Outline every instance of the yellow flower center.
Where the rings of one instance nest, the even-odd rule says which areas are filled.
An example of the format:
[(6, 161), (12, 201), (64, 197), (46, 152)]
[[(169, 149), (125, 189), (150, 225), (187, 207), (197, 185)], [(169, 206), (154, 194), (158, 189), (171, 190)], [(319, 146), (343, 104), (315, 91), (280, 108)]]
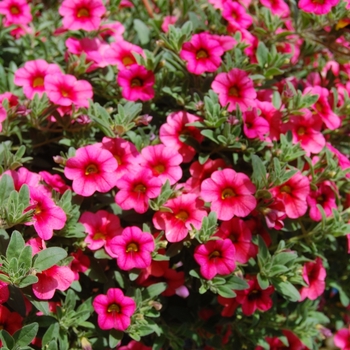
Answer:
[(38, 204), (37, 203), (34, 213), (34, 215), (40, 214), (42, 211), (42, 209), (40, 205)]
[(139, 78), (136, 78), (132, 79), (131, 83), (131, 87), (140, 87), (144, 84), (142, 84), (142, 80), (138, 79)]
[(15, 15), (20, 13), (20, 11), (18, 7), (16, 6), (11, 6), (10, 9), (11, 14)]
[(234, 86), (230, 88), (229, 91), (229, 96), (238, 97), (239, 97), (239, 89), (236, 87)]
[(122, 58), (122, 64), (123, 62), (124, 66), (128, 66), (136, 62), (135, 61), (135, 60), (130, 57), (130, 56), (126, 56)]
[(163, 173), (165, 170), (165, 166), (161, 164), (156, 165), (154, 168), (153, 166), (153, 171), (154, 175), (158, 175)]
[(88, 9), (83, 7), (84, 8), (80, 8), (77, 13), (77, 17), (79, 18), (84, 17), (89, 17), (90, 15), (90, 13)]
[(87, 166), (85, 170), (85, 175), (89, 175), (98, 173), (98, 169), (96, 165), (92, 164), (91, 164)]
[(186, 211), (182, 210), (180, 211), (174, 216), (178, 219), (182, 221), (186, 221), (188, 219), (189, 215)]
[(139, 184), (134, 187), (134, 192), (139, 192), (140, 194), (140, 192), (144, 193), (146, 192), (146, 188), (143, 184)]
[(303, 136), (305, 133), (305, 128), (304, 127), (300, 127), (297, 132), (297, 133), (299, 136)]
[(97, 240), (104, 239), (106, 238), (105, 234), (98, 232), (94, 234), (92, 238), (93, 240)]
[(114, 155), (114, 157), (117, 161), (119, 166), (122, 162), (121, 159), (118, 155)]
[(137, 244), (132, 242), (133, 243), (129, 243), (126, 248), (126, 251), (127, 253), (132, 252), (137, 252), (139, 251), (138, 246)]
[(220, 257), (221, 257), (221, 253), (218, 251), (214, 251), (209, 255), (209, 259), (214, 259)]
[(292, 191), (290, 186), (286, 185), (285, 185), (281, 187), (280, 191), (283, 192), (290, 194)]
[(119, 313), (120, 311), (120, 306), (114, 303), (109, 305), (108, 304), (107, 312), (110, 313)]
[(37, 87), (42, 87), (44, 84), (44, 78), (40, 76), (38, 77), (36, 77), (33, 82), (33, 86), (34, 88)]
[(204, 49), (200, 49), (197, 53), (196, 55), (196, 59), (208, 58), (208, 54)]
[(230, 188), (227, 188), (222, 192), (221, 197), (223, 199), (231, 198), (236, 196), (235, 192)]

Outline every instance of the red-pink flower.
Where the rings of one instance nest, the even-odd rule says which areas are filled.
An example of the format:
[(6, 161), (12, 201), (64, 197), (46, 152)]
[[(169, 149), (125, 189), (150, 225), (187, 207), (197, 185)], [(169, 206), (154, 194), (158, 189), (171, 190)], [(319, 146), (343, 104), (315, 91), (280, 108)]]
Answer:
[[(288, 330), (282, 330), (283, 335), (287, 338), (288, 344), (287, 346), (286, 344), (282, 342), (280, 338), (276, 337), (266, 337), (265, 339), (267, 343), (268, 343), (270, 347), (269, 349), (272, 350), (280, 350), (284, 349), (293, 350), (308, 350), (308, 349), (300, 340), (295, 334)], [(260, 346), (256, 346), (255, 350), (264, 350), (264, 348)]]
[(257, 100), (256, 102), (256, 106), (260, 111), (260, 117), (264, 118), (268, 123), (269, 125), (269, 130), (268, 135), (269, 136), (265, 137), (266, 141), (274, 141), (279, 140), (281, 132), (282, 116), (281, 112), (277, 110), (276, 109), (271, 102), (261, 101)]
[(121, 70), (118, 75), (117, 82), (122, 88), (122, 96), (126, 99), (130, 101), (135, 101), (139, 100), (144, 101), (148, 101), (154, 97), (155, 93), (153, 88), (155, 81), (154, 73), (144, 67), (137, 64), (133, 64), (129, 68)]
[(148, 146), (142, 149), (141, 153), (142, 157), (140, 157), (140, 165), (142, 168), (152, 170), (153, 176), (158, 177), (164, 184), (168, 179), (171, 185), (173, 185), (181, 179), (182, 175), (182, 170), (180, 166), (183, 159), (176, 149), (171, 147), (167, 147), (162, 144)]
[(5, 17), (4, 25), (7, 27), (13, 25), (24, 25), (30, 23), (32, 20), (31, 10), (26, 0), (3, 0), (0, 4), (0, 14), (4, 15)]
[(70, 188), (64, 181), (59, 174), (51, 174), (48, 172), (44, 171), (40, 171), (39, 174), (42, 178), (45, 183), (45, 185), (49, 190), (53, 190), (61, 194), (70, 189)]
[(228, 1), (224, 1), (223, 6), (222, 17), (226, 19), (229, 23), (230, 25), (235, 27), (237, 28), (246, 29), (251, 25), (253, 21), (251, 16), (247, 13), (246, 9), (240, 4), (238, 2)]
[(106, 193), (114, 187), (116, 183), (115, 171), (119, 165), (116, 160), (110, 152), (101, 148), (100, 146), (95, 144), (96, 145), (89, 145), (78, 149), (75, 156), (67, 160), (64, 172), (65, 176), (69, 179), (74, 181), (72, 185), (74, 192), (85, 197), (91, 196), (95, 191)]
[(7, 113), (4, 107), (2, 106), (0, 106), (0, 133), (2, 130), (2, 122), (6, 120), (7, 116)]
[(187, 68), (189, 72), (199, 75), (205, 72), (213, 72), (217, 70), (221, 64), (221, 57), (225, 52), (220, 42), (212, 35), (205, 32), (203, 32), (198, 34), (194, 34), (189, 42), (185, 42), (182, 46), (182, 49), (179, 54), (182, 59), (187, 61)]
[(270, 286), (263, 290), (260, 287), (256, 278), (255, 277), (247, 281), (249, 285), (249, 289), (235, 291), (237, 295), (235, 300), (242, 306), (242, 310), (243, 314), (247, 316), (251, 316), (257, 309), (261, 311), (265, 311), (269, 310), (272, 306), (273, 302), (270, 295), (274, 292), (274, 287)]
[(84, 254), (82, 250), (80, 248), (77, 252), (73, 252), (69, 255), (74, 258), (73, 259), (70, 264), (69, 266), (72, 271), (73, 271), (74, 275), (74, 279), (75, 281), (79, 280), (79, 272), (83, 272), (87, 271), (90, 266), (90, 260), (88, 256)]
[(136, 303), (132, 298), (125, 296), (123, 292), (118, 288), (111, 288), (107, 291), (107, 295), (99, 294), (101, 295), (96, 296), (92, 304), (96, 313), (98, 314), (98, 324), (101, 329), (105, 330), (114, 329), (122, 331), (126, 330), (129, 326), (131, 322), (131, 317), (134, 313), (136, 309)]
[(321, 258), (317, 257), (315, 261), (307, 262), (303, 267), (303, 277), (304, 281), (308, 284), (308, 287), (302, 287), (300, 291), (301, 296), (300, 301), (302, 301), (307, 298), (311, 300), (315, 300), (323, 293), (325, 289), (325, 285), (326, 271), (323, 265)]
[(124, 210), (134, 209), (138, 213), (145, 213), (149, 206), (149, 199), (155, 198), (160, 195), (162, 183), (160, 179), (153, 176), (151, 170), (139, 168), (141, 169), (135, 173), (127, 173), (117, 180), (116, 186), (120, 189), (119, 190), (115, 198), (116, 203)]
[[(0, 305), (0, 329), (3, 330), (7, 331), (10, 335), (12, 335), (18, 330), (22, 328), (23, 320), (23, 318), (16, 312), (12, 312), (5, 307), (4, 305)], [(0, 347), (1, 345), (1, 340), (0, 342)]]
[(310, 190), (310, 184), (309, 179), (305, 176), (298, 172), (291, 178), (288, 181), (281, 185), (272, 189), (271, 192), (274, 197), (280, 199), (283, 203), (285, 207), (285, 211), (288, 217), (293, 219), (298, 218), (305, 214), (307, 210), (307, 203), (306, 199), (309, 194)]
[(178, 242), (184, 239), (192, 228), (191, 225), (197, 229), (200, 229), (204, 216), (208, 213), (204, 210), (204, 202), (198, 198), (196, 194), (183, 194), (178, 197), (168, 200), (163, 206), (171, 209), (171, 212), (167, 211), (157, 211), (153, 217), (153, 223), (156, 228), (165, 231), (166, 239), (170, 242)]
[(191, 126), (186, 126), (186, 124), (192, 123), (196, 121), (200, 121), (202, 119), (195, 115), (188, 113), (184, 111), (178, 111), (170, 114), (167, 118), (167, 122), (161, 125), (159, 135), (161, 142), (168, 147), (171, 147), (177, 150), (182, 155), (184, 164), (191, 161), (196, 153), (196, 150), (191, 146), (185, 143), (180, 140), (180, 136), (187, 136), (194, 139), (200, 143), (204, 137), (200, 134), (200, 130), (195, 127)]
[(85, 228), (87, 235), (84, 241), (87, 243), (89, 250), (97, 250), (104, 247), (107, 252), (111, 256), (110, 245), (112, 238), (121, 234), (123, 230), (122, 226), (121, 228), (119, 217), (115, 215), (104, 210), (100, 210), (95, 213), (89, 212), (84, 212), (78, 221), (83, 224)]
[(222, 240), (211, 240), (205, 243), (200, 245), (195, 248), (194, 257), (196, 261), (200, 266), (200, 271), (203, 277), (209, 280), (213, 278), (218, 274), (225, 275), (229, 274), (234, 271), (236, 266), (235, 261), (235, 248), (230, 239), (226, 239)]
[(72, 270), (67, 266), (59, 266), (55, 265), (46, 270), (36, 274), (39, 280), (34, 284), (32, 286), (33, 292), (35, 296), (39, 299), (46, 300), (50, 299), (54, 296), (56, 289), (63, 291), (69, 288), (74, 280), (75, 276)]
[(59, 13), (63, 18), (63, 28), (71, 30), (78, 30), (80, 29), (88, 31), (98, 30), (101, 21), (101, 17), (103, 16), (106, 10), (103, 4), (102, 0), (64, 0), (61, 5), (59, 9)]
[(235, 312), (237, 308), (240, 304), (236, 301), (236, 298), (226, 298), (219, 295), (218, 296), (218, 303), (223, 306), (224, 306), (223, 310), (221, 312), (221, 316), (226, 317), (232, 317)]
[[(31, 188), (40, 186), (39, 185), (39, 181), (41, 180), (41, 176), (35, 173), (30, 171), (23, 167), (18, 168), (20, 169), (14, 170), (8, 170), (3, 173), (9, 175), (12, 177), (16, 191), (19, 191), (22, 185), (25, 184)], [(43, 188), (43, 186), (40, 187)], [(1, 178), (2, 174), (0, 177)]]
[(27, 209), (34, 209), (34, 213), (31, 222), (24, 223), (27, 225), (34, 225), (34, 228), (41, 239), (48, 240), (52, 238), (53, 234), (53, 230), (59, 230), (63, 228), (67, 219), (66, 215), (62, 208), (56, 205), (52, 199), (48, 196), (46, 192), (41, 191), (40, 189), (31, 187), (30, 192), (31, 207)]
[(163, 24), (162, 22), (161, 29), (164, 30), (162, 31), (167, 33), (170, 25), (174, 25), (177, 21), (178, 20), (177, 16), (165, 16), (163, 19)]
[(24, 94), (28, 99), (32, 99), (36, 93), (41, 97), (45, 91), (44, 82), (45, 77), (49, 74), (62, 74), (60, 68), (55, 64), (48, 64), (45, 60), (41, 59), (31, 61), (27, 61), (23, 67), (18, 69), (15, 73), (14, 78), (14, 83), (19, 86), (22, 86)]
[(253, 194), (256, 190), (254, 185), (250, 180), (248, 176), (242, 173), (238, 173), (231, 169), (223, 169), (223, 170), (212, 173), (211, 178), (203, 181), (201, 187), (201, 197), (207, 202), (211, 202), (211, 210), (216, 212), (218, 219), (226, 221), (231, 219), (233, 216), (244, 217), (248, 215), (256, 206), (256, 200)]
[(270, 9), (272, 14), (273, 14), (276, 16), (284, 17), (288, 17), (290, 15), (290, 11), (289, 7), (285, 1), (283, 0), (260, 0), (260, 3), (264, 6)]
[(134, 268), (146, 268), (151, 265), (152, 258), (151, 253), (155, 250), (155, 245), (153, 237), (150, 233), (142, 232), (141, 229), (135, 226), (131, 226), (124, 229), (121, 235), (115, 237), (111, 240), (110, 245), (111, 256), (117, 258), (118, 267), (123, 270), (130, 270)]
[(266, 138), (266, 134), (268, 134), (269, 130), (269, 124), (267, 120), (260, 116), (259, 117), (258, 110), (255, 108), (252, 109), (254, 110), (250, 110), (243, 113), (242, 118), (244, 123), (243, 124), (243, 131), (246, 137), (251, 139), (254, 138), (258, 138), (261, 140), (265, 140)]
[(334, 336), (334, 344), (342, 350), (350, 350), (350, 326), (349, 328), (345, 328), (338, 330)]
[(75, 76), (68, 74), (56, 73), (58, 74), (49, 74), (45, 76), (44, 80), (44, 84), (45, 90), (51, 102), (52, 102), (61, 106), (70, 106), (74, 104), (78, 107), (89, 107), (89, 101), (87, 101), (93, 97), (93, 92), (91, 84), (85, 80), (77, 80)]
[(2, 281), (0, 281), (0, 305), (6, 303), (9, 298), (10, 294), (8, 286), (8, 284)]
[(236, 105), (237, 103), (242, 111), (246, 111), (250, 107), (254, 107), (255, 105), (256, 92), (254, 88), (253, 81), (248, 77), (248, 73), (243, 70), (237, 68), (233, 68), (232, 70), (227, 73), (221, 73), (216, 76), (211, 86), (214, 91), (219, 95), (219, 101), (222, 106), (226, 106), (228, 103), (228, 111), (230, 112), (236, 110)]
[(318, 15), (322, 15), (326, 14), (330, 12), (332, 8), (338, 4), (339, 0), (320, 0), (316, 1), (312, 0), (300, 0), (298, 3), (298, 7), (305, 12), (312, 13)]

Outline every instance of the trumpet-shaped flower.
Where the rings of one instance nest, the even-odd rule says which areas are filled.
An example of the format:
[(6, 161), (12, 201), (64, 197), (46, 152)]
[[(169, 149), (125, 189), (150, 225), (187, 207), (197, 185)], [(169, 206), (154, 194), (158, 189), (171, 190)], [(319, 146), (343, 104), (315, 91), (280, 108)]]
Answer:
[(119, 70), (125, 69), (132, 65), (137, 64), (136, 57), (135, 59), (134, 52), (140, 55), (145, 56), (144, 52), (142, 48), (136, 45), (126, 41), (122, 40), (116, 42), (112, 42), (108, 50), (106, 50), (105, 57), (109, 64), (115, 64)]
[(24, 25), (30, 23), (32, 20), (31, 10), (26, 0), (3, 0), (0, 4), (0, 14), (5, 16), (4, 26), (7, 27), (13, 25)]

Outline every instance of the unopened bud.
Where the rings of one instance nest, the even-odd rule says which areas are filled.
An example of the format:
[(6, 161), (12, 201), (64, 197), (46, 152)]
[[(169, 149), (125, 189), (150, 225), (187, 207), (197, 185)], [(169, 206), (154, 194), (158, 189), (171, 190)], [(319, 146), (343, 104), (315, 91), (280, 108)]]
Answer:
[(153, 307), (154, 309), (158, 311), (162, 309), (162, 304), (160, 302), (154, 301), (153, 300), (149, 302), (149, 305)]
[(88, 339), (84, 337), (79, 341), (81, 341), (81, 345), (83, 350), (92, 350), (92, 348), (91, 344), (88, 340)]
[(53, 156), (53, 159), (56, 164), (65, 165), (66, 163), (66, 159), (61, 156)]

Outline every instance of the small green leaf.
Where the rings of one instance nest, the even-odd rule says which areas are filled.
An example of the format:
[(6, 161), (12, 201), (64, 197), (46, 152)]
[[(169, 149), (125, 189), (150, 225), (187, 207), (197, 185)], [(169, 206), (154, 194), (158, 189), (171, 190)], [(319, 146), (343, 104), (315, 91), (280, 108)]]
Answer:
[(230, 288), (228, 286), (222, 285), (217, 285), (216, 287), (218, 291), (218, 294), (223, 297), (228, 298), (232, 298), (236, 297), (236, 293)]
[(31, 342), (35, 337), (38, 331), (39, 326), (38, 323), (32, 323), (22, 327), (22, 328), (14, 333), (13, 337), (15, 340), (17, 345), (22, 347), (23, 346), (29, 345)]
[(287, 266), (281, 265), (276, 265), (272, 266), (268, 273), (269, 277), (273, 277), (277, 275), (280, 275), (285, 273), (290, 270), (289, 269)]
[(150, 286), (145, 289), (142, 294), (144, 299), (151, 299), (159, 295), (166, 290), (167, 286), (168, 285), (164, 282), (159, 282), (161, 283), (157, 283)]
[(11, 235), (11, 238), (8, 246), (6, 252), (6, 257), (9, 262), (12, 258), (18, 258), (18, 253), (22, 251), (25, 246), (25, 242), (22, 236), (18, 231), (14, 231)]
[(2, 329), (0, 332), (0, 338), (2, 341), (3, 348), (2, 346), (1, 349), (3, 350), (5, 346), (6, 347), (10, 349), (13, 349), (15, 342), (13, 338), (6, 330)]
[(115, 348), (122, 339), (124, 334), (123, 332), (112, 329), (109, 334), (109, 340), (108, 338), (109, 347), (111, 348)]
[(55, 343), (58, 338), (59, 328), (59, 324), (57, 321), (49, 326), (42, 339), (42, 344), (43, 348), (53, 340), (55, 340)]
[(264, 290), (268, 288), (270, 284), (269, 283), (269, 279), (264, 276), (262, 276), (259, 272), (257, 275), (257, 280), (259, 285), (262, 290)]
[(67, 252), (63, 249), (58, 247), (51, 247), (43, 250), (38, 253), (34, 256), (34, 264), (33, 266), (35, 270), (39, 271), (43, 271), (53, 266), (63, 259), (67, 256)]
[(150, 40), (150, 30), (146, 25), (145, 23), (138, 19), (134, 19), (133, 24), (134, 22), (134, 27), (137, 33), (139, 38), (142, 45), (146, 45)]
[(281, 294), (288, 300), (295, 302), (300, 300), (300, 294), (298, 290), (291, 283), (287, 281), (281, 281), (283, 280), (273, 278), (271, 281), (277, 292)]
[(18, 288), (24, 288), (30, 285), (34, 284), (38, 282), (38, 277), (33, 275), (29, 275), (25, 277), (18, 283)]

